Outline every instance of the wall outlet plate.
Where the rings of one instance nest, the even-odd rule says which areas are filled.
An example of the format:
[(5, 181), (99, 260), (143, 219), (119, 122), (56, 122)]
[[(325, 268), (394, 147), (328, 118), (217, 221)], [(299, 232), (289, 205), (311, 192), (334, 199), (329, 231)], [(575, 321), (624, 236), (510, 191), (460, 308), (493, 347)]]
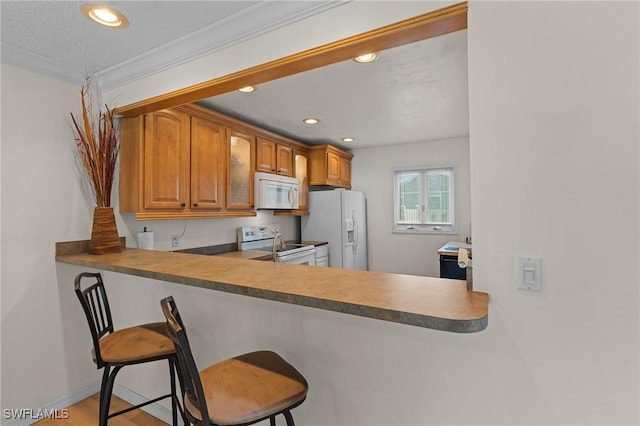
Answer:
[(171, 240), (171, 244), (172, 248), (176, 248), (179, 247), (179, 236), (177, 235), (172, 235)]

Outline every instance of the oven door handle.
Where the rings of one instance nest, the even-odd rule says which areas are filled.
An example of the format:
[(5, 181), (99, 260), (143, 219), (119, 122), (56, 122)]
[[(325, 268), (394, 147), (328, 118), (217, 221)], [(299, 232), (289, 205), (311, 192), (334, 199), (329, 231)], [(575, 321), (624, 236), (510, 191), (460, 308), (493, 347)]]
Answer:
[(314, 262), (311, 264), (315, 264), (315, 249), (311, 250), (308, 250), (296, 253), (290, 254), (285, 255), (278, 258), (280, 263), (292, 263), (299, 259), (309, 257), (309, 260)]

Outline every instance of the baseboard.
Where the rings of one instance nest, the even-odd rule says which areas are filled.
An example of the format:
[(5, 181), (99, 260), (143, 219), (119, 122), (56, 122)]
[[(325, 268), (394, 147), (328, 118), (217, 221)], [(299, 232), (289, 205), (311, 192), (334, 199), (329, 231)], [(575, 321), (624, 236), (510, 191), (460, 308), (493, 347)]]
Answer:
[(8, 419), (4, 417), (9, 413), (2, 412), (2, 426), (28, 426), (42, 419), (40, 418), (35, 418), (34, 414), (40, 412), (45, 412), (50, 413), (55, 410), (61, 410), (66, 408), (99, 392), (100, 390), (100, 380), (89, 384), (67, 395), (45, 404), (38, 409), (34, 409), (30, 411), (26, 411), (22, 413), (23, 415), (18, 418)]
[[(139, 394), (125, 387), (118, 384), (114, 384), (113, 394), (124, 400), (132, 405), (137, 405), (149, 401), (150, 399)], [(172, 410), (156, 402), (140, 408), (149, 414), (169, 424), (172, 424)]]

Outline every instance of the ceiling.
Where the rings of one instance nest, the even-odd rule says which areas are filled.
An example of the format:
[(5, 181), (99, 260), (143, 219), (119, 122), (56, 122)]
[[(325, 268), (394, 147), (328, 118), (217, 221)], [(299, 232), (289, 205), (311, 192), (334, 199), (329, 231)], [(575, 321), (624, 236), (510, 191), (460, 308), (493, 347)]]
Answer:
[[(377, 60), (369, 64), (347, 61), (261, 84), (254, 93), (233, 92), (203, 100), (202, 104), (309, 144), (330, 143), (348, 149), (468, 136), (467, 31), (457, 32), (381, 52)], [(252, 1), (154, 1), (102, 2), (118, 9), (128, 17), (130, 26), (121, 30), (105, 29), (90, 22), (80, 12), (81, 1), (4, 1), (0, 1), (2, 61), (80, 83), (86, 75), (96, 74), (102, 86), (115, 85), (232, 45), (344, 3), (325, 1), (298, 1), (276, 2)], [(301, 123), (304, 117), (319, 117), (320, 124), (312, 126)], [(355, 142), (341, 142), (344, 136), (355, 137)], [(40, 13), (50, 19), (34, 19)]]
[[(286, 77), (259, 85), (254, 93), (232, 92), (203, 100), (198, 103), (310, 144), (330, 143), (349, 149), (461, 137), (468, 135), (467, 31), (459, 31), (442, 36), (383, 51), (374, 62), (363, 64), (351, 60)], [(303, 118), (316, 117), (321, 121), (315, 125), (303, 124)], [(356, 141), (347, 143), (340, 140), (344, 137), (353, 137)]]

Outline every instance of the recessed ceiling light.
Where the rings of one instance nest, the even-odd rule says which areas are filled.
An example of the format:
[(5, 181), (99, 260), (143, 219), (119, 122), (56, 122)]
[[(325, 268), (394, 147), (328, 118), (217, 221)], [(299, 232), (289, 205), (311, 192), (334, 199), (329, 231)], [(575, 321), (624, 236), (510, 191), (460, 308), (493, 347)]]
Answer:
[(239, 89), (237, 90), (244, 93), (250, 93), (255, 91), (256, 89), (256, 87), (250, 85), (248, 86), (243, 87)]
[(129, 24), (128, 19), (120, 12), (115, 9), (103, 5), (88, 3), (86, 3), (81, 6), (81, 11), (86, 17), (99, 24), (112, 28), (126, 28)]
[(319, 123), (319, 119), (315, 118), (307, 118), (303, 119), (303, 122), (307, 124), (315, 124)]
[(374, 61), (377, 57), (376, 53), (371, 52), (373, 53), (369, 53), (361, 55), (353, 59), (357, 62), (362, 63), (368, 63)]
[(355, 138), (351, 137), (343, 137), (341, 140), (344, 142), (354, 142), (355, 140)]

